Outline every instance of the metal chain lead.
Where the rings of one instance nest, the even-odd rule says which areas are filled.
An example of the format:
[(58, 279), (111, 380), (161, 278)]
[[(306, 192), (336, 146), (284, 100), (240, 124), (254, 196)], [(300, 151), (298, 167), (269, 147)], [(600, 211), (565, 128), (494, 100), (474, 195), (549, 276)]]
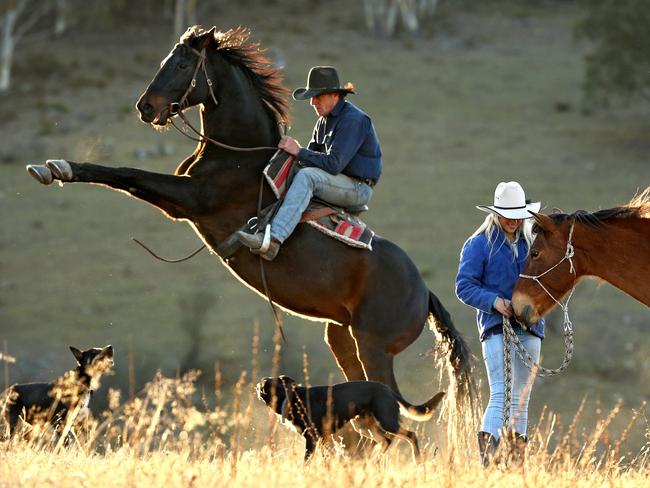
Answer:
[(563, 336), (565, 347), (565, 352), (563, 360), (561, 364), (558, 368), (552, 369), (546, 368), (535, 362), (531, 355), (525, 348), (511, 326), (509, 319), (504, 317), (503, 326), (504, 350), (504, 365), (505, 387), (503, 423), (506, 428), (510, 422), (510, 414), (512, 399), (512, 377), (513, 373), (512, 358), (512, 351), (513, 347), (519, 357), (527, 368), (537, 376), (542, 377), (557, 375), (564, 371), (568, 366), (572, 359), (574, 348), (573, 331), (571, 327), (566, 327), (566, 322)]
[(537, 376), (543, 377), (557, 375), (566, 369), (571, 362), (574, 349), (573, 326), (569, 317), (568, 304), (575, 289), (575, 285), (571, 290), (564, 304), (556, 299), (538, 279), (560, 265), (564, 260), (568, 260), (571, 274), (575, 274), (575, 268), (572, 261), (574, 250), (572, 243), (572, 238), (575, 221), (571, 226), (569, 233), (565, 255), (558, 263), (542, 273), (536, 276), (520, 274), (520, 277), (534, 280), (552, 299), (563, 310), (563, 323), (564, 327), (563, 336), (565, 347), (565, 354), (560, 367), (553, 369), (546, 368), (535, 362), (523, 345), (511, 325), (509, 318), (503, 317), (504, 366), (504, 375), (505, 387), (503, 421), (504, 428), (508, 428), (510, 421), (510, 414), (512, 399), (512, 377), (513, 373), (512, 358), (512, 351), (513, 345), (517, 354), (527, 368)]

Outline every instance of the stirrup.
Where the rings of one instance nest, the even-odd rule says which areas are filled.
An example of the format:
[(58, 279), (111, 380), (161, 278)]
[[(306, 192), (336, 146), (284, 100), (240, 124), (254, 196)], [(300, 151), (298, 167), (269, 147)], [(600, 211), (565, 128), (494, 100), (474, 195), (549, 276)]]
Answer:
[(269, 249), (271, 242), (271, 225), (267, 224), (265, 228), (263, 241), (262, 244), (259, 249), (256, 250), (258, 254), (266, 254)]

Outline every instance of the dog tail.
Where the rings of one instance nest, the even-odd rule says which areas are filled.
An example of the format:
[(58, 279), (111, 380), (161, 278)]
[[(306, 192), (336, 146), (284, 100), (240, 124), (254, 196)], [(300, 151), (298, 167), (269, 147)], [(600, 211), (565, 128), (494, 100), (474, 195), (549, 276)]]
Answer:
[(400, 407), (400, 413), (404, 416), (417, 421), (425, 421), (430, 419), (433, 415), (437, 407), (445, 395), (445, 392), (439, 392), (429, 400), (423, 404), (415, 406), (411, 404), (398, 394), (393, 392), (395, 398), (398, 402)]
[(429, 310), (430, 316), (433, 320), (430, 326), (435, 335), (439, 346), (442, 346), (446, 351), (450, 365), (453, 369), (457, 390), (463, 397), (466, 392), (472, 397), (474, 390), (471, 374), (472, 366), (472, 356), (468, 345), (460, 333), (455, 327), (450, 315), (440, 301), (433, 292), (429, 291)]

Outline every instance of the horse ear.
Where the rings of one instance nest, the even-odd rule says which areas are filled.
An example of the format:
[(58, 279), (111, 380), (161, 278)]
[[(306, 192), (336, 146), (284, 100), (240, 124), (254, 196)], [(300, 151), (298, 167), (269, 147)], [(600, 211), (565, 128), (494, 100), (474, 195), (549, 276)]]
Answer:
[(216, 34), (217, 30), (215, 25), (208, 31), (206, 31), (200, 35), (196, 48), (200, 49), (207, 48), (216, 40)]
[(549, 231), (552, 227), (553, 222), (551, 218), (545, 214), (537, 213), (529, 211), (532, 215), (536, 223), (541, 229), (545, 231)]

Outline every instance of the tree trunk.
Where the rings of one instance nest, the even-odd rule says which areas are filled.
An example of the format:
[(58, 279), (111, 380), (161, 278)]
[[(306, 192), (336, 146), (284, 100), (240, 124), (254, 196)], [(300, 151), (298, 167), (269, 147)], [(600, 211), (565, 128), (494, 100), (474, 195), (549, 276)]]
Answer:
[(67, 30), (68, 26), (68, 0), (56, 0), (56, 18), (54, 32), (56, 36), (61, 35)]
[(173, 33), (174, 37), (173, 41), (177, 42), (180, 37), (186, 29), (185, 21), (186, 17), (185, 15), (187, 7), (186, 8), (187, 0), (175, 0), (174, 21), (174, 29)]
[(18, 8), (13, 8), (6, 12), (2, 21), (2, 28), (0, 42), (0, 93), (8, 91), (11, 81), (11, 71), (13, 55), (15, 44), (13, 35), (18, 12)]

